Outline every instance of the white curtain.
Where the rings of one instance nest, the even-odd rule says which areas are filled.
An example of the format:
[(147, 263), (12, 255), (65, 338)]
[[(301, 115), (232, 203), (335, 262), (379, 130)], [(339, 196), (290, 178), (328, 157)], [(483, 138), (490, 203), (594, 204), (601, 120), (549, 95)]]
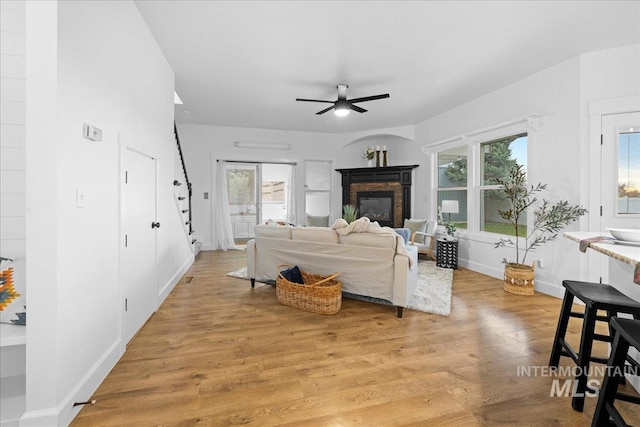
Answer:
[(296, 224), (295, 205), (296, 207), (295, 198), (296, 187), (295, 184), (295, 176), (296, 166), (291, 164), (290, 169), (289, 180), (287, 188), (286, 203), (286, 213), (287, 211), (286, 222), (292, 224)]
[(229, 209), (229, 202), (227, 184), (227, 178), (226, 161), (220, 160), (217, 163), (216, 196), (215, 207), (214, 233), (216, 237), (217, 247), (224, 250), (231, 249), (237, 249), (234, 242), (232, 224)]

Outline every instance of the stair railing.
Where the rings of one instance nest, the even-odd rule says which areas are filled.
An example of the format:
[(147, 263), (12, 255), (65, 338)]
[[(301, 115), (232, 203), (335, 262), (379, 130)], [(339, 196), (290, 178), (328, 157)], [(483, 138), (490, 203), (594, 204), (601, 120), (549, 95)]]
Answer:
[[(183, 154), (179, 137), (176, 123), (174, 121), (174, 131), (175, 137), (183, 171), (188, 191), (188, 220), (187, 224), (189, 228), (189, 234), (190, 236), (194, 233), (192, 226), (192, 208), (191, 204), (192, 198), (192, 185), (188, 177), (187, 171)], [(174, 181), (174, 185), (180, 185), (179, 181)]]

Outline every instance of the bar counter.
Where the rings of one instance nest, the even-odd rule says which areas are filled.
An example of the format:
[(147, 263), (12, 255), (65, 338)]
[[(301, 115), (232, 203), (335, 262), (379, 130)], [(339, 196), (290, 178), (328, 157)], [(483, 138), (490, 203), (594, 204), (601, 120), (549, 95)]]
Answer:
[(636, 244), (625, 242), (621, 242), (615, 239), (607, 232), (565, 232), (563, 236), (580, 244), (580, 250), (583, 252), (588, 248), (601, 253), (621, 262), (632, 266), (634, 270), (632, 281), (636, 284), (640, 285), (640, 244)]

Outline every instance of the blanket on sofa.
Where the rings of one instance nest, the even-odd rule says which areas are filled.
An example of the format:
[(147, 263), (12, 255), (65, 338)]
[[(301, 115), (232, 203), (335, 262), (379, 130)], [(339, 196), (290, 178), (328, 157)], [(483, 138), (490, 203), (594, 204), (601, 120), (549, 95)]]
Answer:
[(396, 253), (408, 257), (409, 261), (409, 266), (413, 267), (413, 258), (408, 253), (405, 246), (404, 239), (392, 229), (389, 227), (381, 227), (378, 222), (371, 222), (368, 217), (362, 217), (349, 224), (347, 221), (342, 218), (336, 219), (331, 228), (339, 235), (347, 235), (351, 233), (363, 233), (390, 234), (396, 236)]

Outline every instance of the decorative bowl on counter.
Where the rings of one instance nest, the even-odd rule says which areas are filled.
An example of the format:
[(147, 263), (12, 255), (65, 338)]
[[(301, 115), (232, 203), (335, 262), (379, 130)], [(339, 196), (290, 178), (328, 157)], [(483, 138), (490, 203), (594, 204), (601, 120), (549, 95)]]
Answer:
[(610, 232), (613, 237), (621, 241), (634, 242), (640, 242), (640, 229), (629, 229), (609, 228), (605, 229)]

